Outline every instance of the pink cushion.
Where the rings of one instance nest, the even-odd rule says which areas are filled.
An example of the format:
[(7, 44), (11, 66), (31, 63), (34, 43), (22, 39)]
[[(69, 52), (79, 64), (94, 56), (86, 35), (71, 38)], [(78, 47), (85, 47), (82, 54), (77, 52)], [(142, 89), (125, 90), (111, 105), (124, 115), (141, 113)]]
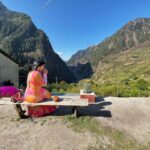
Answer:
[(1, 87), (0, 88), (0, 95), (3, 97), (8, 97), (12, 96), (18, 92), (19, 90), (13, 86), (3, 86)]

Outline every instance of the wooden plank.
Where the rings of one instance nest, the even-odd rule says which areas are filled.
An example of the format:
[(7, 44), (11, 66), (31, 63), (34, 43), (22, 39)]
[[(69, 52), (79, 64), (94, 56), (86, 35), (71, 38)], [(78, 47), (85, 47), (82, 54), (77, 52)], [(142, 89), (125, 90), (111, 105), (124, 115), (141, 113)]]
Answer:
[[(80, 98), (74, 97), (76, 98), (68, 97), (69, 98), (65, 97), (63, 98), (62, 96), (61, 99), (59, 102), (55, 102), (51, 99), (48, 100), (43, 102), (37, 103), (31, 103), (27, 102), (19, 103), (19, 104), (23, 105), (38, 106), (45, 105), (60, 106), (82, 106), (80, 107), (84, 106), (88, 106), (88, 101), (86, 99), (82, 99), (82, 101)], [(10, 101), (10, 98), (1, 98), (0, 101), (0, 105), (14, 105), (18, 104), (18, 103), (14, 103)]]

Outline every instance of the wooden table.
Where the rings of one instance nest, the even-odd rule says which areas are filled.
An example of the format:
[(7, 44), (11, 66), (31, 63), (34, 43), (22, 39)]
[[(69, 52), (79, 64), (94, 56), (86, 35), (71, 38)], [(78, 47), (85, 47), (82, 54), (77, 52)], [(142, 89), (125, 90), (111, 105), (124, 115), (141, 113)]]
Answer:
[[(74, 113), (75, 117), (79, 117), (80, 113), (79, 115), (78, 109), (81, 107), (89, 106), (88, 105), (88, 101), (87, 99), (83, 99), (81, 100), (79, 96), (59, 96), (60, 100), (59, 102), (55, 102), (51, 99), (49, 99), (45, 101), (37, 103), (31, 103), (27, 102), (17, 103), (11, 102), (11, 98), (0, 98), (0, 105), (14, 105), (19, 106), (19, 107), (23, 105), (30, 106), (45, 106), (43, 105), (50, 106), (72, 106), (72, 112)], [(20, 117), (20, 114), (19, 115)]]

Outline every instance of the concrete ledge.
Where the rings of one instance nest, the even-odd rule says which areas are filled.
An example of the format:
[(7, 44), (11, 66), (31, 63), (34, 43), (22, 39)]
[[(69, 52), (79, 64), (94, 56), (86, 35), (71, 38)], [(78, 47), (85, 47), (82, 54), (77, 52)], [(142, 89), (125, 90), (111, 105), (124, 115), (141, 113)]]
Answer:
[(85, 90), (80, 90), (80, 99), (87, 99), (89, 103), (95, 103), (96, 101), (96, 94), (94, 92), (88, 93), (84, 93), (83, 91)]

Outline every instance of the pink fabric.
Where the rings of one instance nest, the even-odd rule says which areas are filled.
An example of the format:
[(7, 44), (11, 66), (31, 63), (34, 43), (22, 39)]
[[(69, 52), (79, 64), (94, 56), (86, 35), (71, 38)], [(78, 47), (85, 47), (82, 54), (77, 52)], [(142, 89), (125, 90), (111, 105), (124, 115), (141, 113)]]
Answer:
[(40, 117), (45, 116), (55, 111), (56, 109), (56, 107), (54, 106), (28, 106), (28, 116), (33, 117)]
[(12, 96), (12, 98), (16, 100), (17, 101), (23, 102), (24, 101), (24, 97), (19, 90), (17, 93)]
[(49, 99), (51, 96), (51, 94), (45, 89), (41, 87), (44, 86), (46, 84), (44, 79), (40, 72), (38, 71), (32, 71), (28, 74), (27, 83), (27, 87), (25, 93), (25, 101), (33, 103), (39, 102), (44, 100), (45, 99)]
[(47, 84), (47, 74), (45, 74), (43, 75), (45, 83)]
[(3, 86), (1, 87), (0, 88), (0, 95), (3, 97), (8, 97), (12, 96), (18, 92), (19, 90), (13, 86)]

